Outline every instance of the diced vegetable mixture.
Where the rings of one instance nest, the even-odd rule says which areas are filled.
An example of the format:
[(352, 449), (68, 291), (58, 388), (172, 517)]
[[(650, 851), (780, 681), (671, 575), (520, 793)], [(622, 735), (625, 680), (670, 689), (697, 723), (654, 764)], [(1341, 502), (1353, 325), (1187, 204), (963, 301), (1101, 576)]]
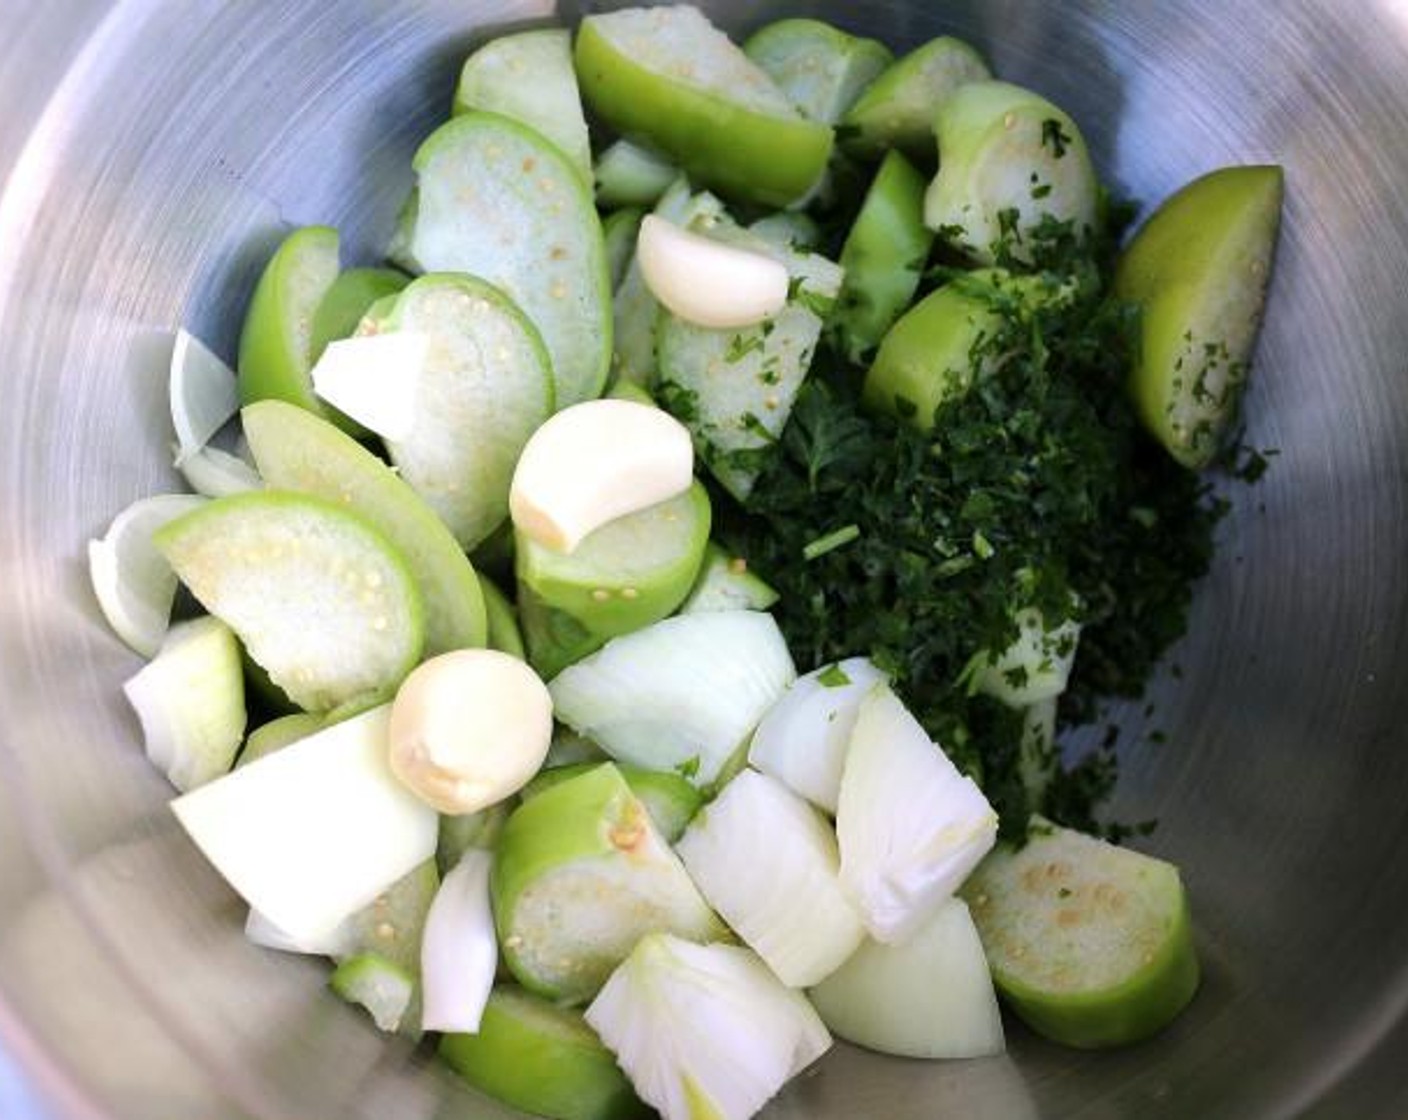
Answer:
[[(1224, 167), (1183, 188), (1126, 238), (1129, 211), (1102, 184), (1077, 122), (1040, 92), (995, 79), (978, 50), (954, 38), (887, 45), (802, 17), (754, 28), (741, 47), (693, 7), (668, 5), (587, 16), (577, 28), (524, 30), (489, 39), (466, 60), (447, 118), (415, 154), (413, 189), (385, 259), (343, 268), (335, 229), (292, 229), (251, 294), (234, 369), (181, 330), (169, 374), (177, 466), (195, 491), (136, 502), (89, 549), (94, 592), (115, 633), (149, 662), (126, 683), (151, 760), (178, 790), (172, 811), (249, 908), (248, 939), (270, 950), (332, 957), (331, 988), (390, 1034), (439, 1037), (438, 1054), (471, 1085), (507, 1104), (559, 1120), (749, 1118), (840, 1038), (883, 1053), (930, 1059), (979, 1058), (1005, 1048), (999, 1003), (1049, 1039), (1079, 1048), (1122, 1045), (1158, 1032), (1191, 1001), (1199, 981), (1188, 895), (1174, 865), (1111, 843), (1130, 831), (1100, 813), (1114, 780), (1113, 751), (1064, 759), (1060, 732), (1096, 717), (1103, 699), (1137, 695), (1185, 623), (1190, 596), (1211, 559), (1221, 481), (1245, 473), (1236, 420), (1277, 242), (1283, 180), (1276, 166)], [(194, 607), (172, 619), (179, 583)]]

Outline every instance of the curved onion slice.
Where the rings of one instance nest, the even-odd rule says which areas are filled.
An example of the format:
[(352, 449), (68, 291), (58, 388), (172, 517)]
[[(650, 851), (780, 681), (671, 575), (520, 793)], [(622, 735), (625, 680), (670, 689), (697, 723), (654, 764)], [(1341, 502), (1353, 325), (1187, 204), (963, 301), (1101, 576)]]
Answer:
[(206, 446), (189, 455), (179, 465), (179, 470), (196, 493), (207, 498), (218, 498), (263, 488), (263, 480), (255, 469), (242, 458), (214, 446)]
[(382, 891), (434, 854), (437, 836), (437, 815), (400, 785), (387, 765), (389, 705), (384, 705), (321, 731), (173, 801), (170, 806), (187, 832), (236, 891), (299, 944), (312, 942), (332, 932), (345, 917), (373, 901)]
[(430, 336), (419, 331), (395, 331), (331, 341), (310, 373), (316, 395), (384, 439), (397, 442), (406, 438), (415, 426), (419, 382), (430, 351)]
[(637, 240), (637, 258), (649, 290), (670, 312), (690, 323), (715, 330), (751, 326), (773, 317), (786, 305), (790, 274), (781, 262), (763, 254), (727, 244), (681, 228), (654, 214), (644, 217)]
[(796, 793), (829, 812), (835, 814), (846, 753), (862, 700), (873, 686), (886, 680), (886, 675), (865, 658), (857, 657), (832, 664), (800, 677), (762, 719), (753, 737), (748, 759), (756, 768), (778, 779)]
[(614, 758), (648, 768), (680, 771), (701, 787), (712, 783), (764, 714), (796, 676), (783, 634), (770, 614), (747, 611), (719, 611), (676, 616), (611, 641), (603, 649), (561, 672), (549, 685), (557, 718), (597, 743)]
[(236, 376), (229, 366), (199, 340), (183, 328), (176, 331), (169, 376), (169, 391), (172, 420), (178, 442), (175, 466), (183, 468), (188, 459), (206, 446), (214, 435), (232, 418), (240, 406)]
[(88, 542), (90, 576), (100, 608), (115, 633), (135, 651), (149, 658), (156, 655), (167, 631), (178, 580), (167, 561), (160, 555), (151, 541), (155, 531), (170, 521), (200, 506), (205, 500), (197, 496), (171, 494), (137, 500), (115, 518), (103, 539)]
[(156, 657), (124, 684), (124, 692), (140, 719), (147, 756), (182, 793), (199, 787), (228, 772), (240, 748), (247, 720), (242, 659), (238, 640), (228, 626), (217, 618), (206, 616), (172, 626)]
[(493, 857), (489, 851), (470, 849), (444, 878), (429, 911), (422, 940), (421, 961), (423, 992), (422, 1027), (427, 1030), (466, 1033), (476, 1033), (494, 981), (498, 952), (490, 901), (489, 878)]
[(887, 686), (878, 686), (863, 700), (852, 736), (839, 794), (837, 823), (842, 882), (874, 939), (889, 944), (899, 944), (915, 933), (943, 899), (951, 895), (995, 843), (998, 816), (973, 781), (960, 773)]
[(963, 900), (948, 898), (912, 937), (900, 945), (884, 945), (868, 939), (854, 955), (808, 994), (823, 1020), (838, 1037), (883, 1053), (918, 1058), (968, 1058), (1001, 1053), (1005, 1047), (1002, 1023), (992, 979), (978, 932)]
[(705, 898), (784, 983), (792, 987), (808, 987), (824, 979), (853, 954), (865, 936), (861, 921), (839, 885), (837, 842), (829, 823), (813, 808), (777, 780), (753, 770), (743, 770), (695, 820), (677, 845), (677, 851)]
[(585, 1018), (617, 1056), (641, 1098), (659, 1110), (665, 1120), (692, 1120), (705, 1116), (722, 1120), (745, 1120), (755, 1114), (791, 1078), (822, 1055), (830, 1046), (830, 1034), (803, 995), (785, 987), (751, 950), (721, 944), (697, 945), (663, 933), (643, 938), (586, 1011)]

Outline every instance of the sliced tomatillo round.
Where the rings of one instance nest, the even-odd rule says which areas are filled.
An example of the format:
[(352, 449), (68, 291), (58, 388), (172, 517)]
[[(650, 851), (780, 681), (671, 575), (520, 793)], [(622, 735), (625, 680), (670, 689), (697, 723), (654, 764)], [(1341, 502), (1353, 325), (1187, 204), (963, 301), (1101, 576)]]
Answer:
[(1186, 895), (1177, 868), (1164, 861), (1035, 819), (1026, 845), (1017, 851), (1005, 846), (993, 851), (964, 886), (999, 992), (1014, 1011), (1036, 1031), (1060, 1043), (1085, 1048), (1109, 1047), (1137, 1041), (1160, 1030), (1189, 1003), (1198, 985), (1199, 975)]
[(378, 304), (358, 328), (363, 335), (422, 336), (429, 342), (407, 428), (402, 435), (387, 440), (387, 449), (402, 478), (437, 512), (463, 548), (472, 549), (485, 540), (507, 518), (510, 482), (518, 459), (533, 432), (552, 414), (555, 399), (551, 361), (538, 330), (503, 292), (476, 277), (442, 273), (425, 275), (411, 283), (393, 302)]
[(262, 491), (214, 500), (164, 526), (154, 538), (157, 547), (198, 600), (237, 633), (250, 655), (294, 702), (307, 711), (328, 711), (346, 703), (390, 694), (420, 658), (424, 632), (423, 599), (400, 551), (368, 522), (332, 503), (292, 492)]
[(480, 584), (472, 564), (436, 513), (380, 459), (328, 422), (283, 401), (264, 401), (244, 407), (242, 416), (245, 432), (260, 470), (269, 485), (322, 497), (358, 514), (394, 542), (411, 571), (426, 604), (425, 653), (432, 655), (454, 649), (483, 646), (486, 635), (485, 607)]

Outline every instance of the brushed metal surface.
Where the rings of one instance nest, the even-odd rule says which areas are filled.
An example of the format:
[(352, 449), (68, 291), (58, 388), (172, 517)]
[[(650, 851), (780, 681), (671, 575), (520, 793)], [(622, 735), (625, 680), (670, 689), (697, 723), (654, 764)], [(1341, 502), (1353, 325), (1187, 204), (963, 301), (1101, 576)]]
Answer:
[[(230, 356), (240, 313), (261, 263), (288, 225), (321, 220), (343, 228), (348, 260), (368, 260), (390, 228), (416, 142), (446, 109), (455, 64), (479, 26), (546, 17), (548, 4), (451, 0), (125, 0), (0, 0), (0, 174), (0, 940), (0, 1042), (58, 1115), (126, 1117), (430, 1117), (503, 1115), (323, 994), (321, 968), (247, 947), (239, 933), (240, 906), (174, 827), (117, 687), (137, 661), (101, 628), (85, 579), (82, 543), (132, 498), (170, 487), (163, 381), (168, 332), (183, 323)], [(1117, 813), (1162, 820), (1148, 847), (1185, 868), (1208, 977), (1195, 1005), (1164, 1037), (1116, 1054), (1067, 1053), (1013, 1028), (1009, 1058), (939, 1066), (887, 1060), (842, 1047), (770, 1109), (777, 1118), (872, 1117), (1392, 1117), (1408, 1115), (1408, 751), (1402, 716), (1408, 689), (1408, 518), (1408, 185), (1408, 4), (1400, 0), (1138, 0), (956, 0), (950, 4), (768, 4), (769, 15), (815, 12), (902, 45), (948, 30), (975, 39), (1003, 75), (1045, 91), (1082, 122), (1104, 174), (1127, 194), (1152, 203), (1198, 173), (1226, 162), (1274, 160), (1287, 165), (1288, 211), (1268, 323), (1247, 408), (1251, 442), (1281, 451), (1261, 486), (1234, 490), (1216, 569), (1198, 595), (1191, 636), (1175, 654), (1183, 675), (1156, 683), (1156, 712), (1122, 711), (1130, 735)], [(759, 21), (756, 4), (708, 5), (734, 30)]]

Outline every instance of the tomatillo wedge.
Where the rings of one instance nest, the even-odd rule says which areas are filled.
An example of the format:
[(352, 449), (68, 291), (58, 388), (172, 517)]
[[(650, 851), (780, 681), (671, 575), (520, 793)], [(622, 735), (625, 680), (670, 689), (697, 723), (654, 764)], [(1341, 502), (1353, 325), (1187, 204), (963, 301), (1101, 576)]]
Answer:
[(485, 607), (487, 624), (487, 647), (526, 660), (526, 654), (516, 608), (504, 593), (489, 578), (480, 575), (480, 585)]
[(438, 1055), (473, 1087), (510, 1106), (555, 1120), (645, 1120), (653, 1113), (639, 1101), (615, 1059), (578, 1012), (561, 1007), (513, 985), (499, 985), (491, 993), (477, 1034), (448, 1034), (441, 1040)]
[(607, 639), (638, 630), (671, 614), (687, 597), (703, 561), (711, 525), (711, 507), (706, 489), (696, 481), (682, 494), (611, 521), (589, 534), (571, 554), (558, 553), (541, 545), (522, 532), (516, 535), (516, 569), (518, 580), (546, 606), (567, 613), (594, 635)]
[(351, 337), (368, 310), (380, 300), (398, 293), (410, 282), (410, 278), (395, 269), (375, 268), (352, 268), (339, 274), (319, 304), (313, 318), (310, 357), (315, 364), (329, 343)]
[(243, 670), (239, 643), (231, 629), (216, 617), (204, 616), (177, 624), (170, 629), (154, 659), (124, 683), (123, 690), (141, 722), (145, 752), (150, 761), (183, 793), (228, 773), (239, 750), (247, 721)]
[(424, 600), (399, 550), (366, 521), (330, 502), (291, 492), (262, 491), (218, 499), (165, 525), (153, 536), (157, 547), (196, 598), (237, 633), (251, 656), (296, 704), (308, 711), (328, 711), (346, 703), (390, 694), (421, 657), (424, 629)]
[(563, 153), (587, 181), (592, 175), (591, 147), (572, 61), (571, 33), (564, 28), (540, 28), (499, 36), (475, 50), (464, 63), (453, 100), (455, 115), (479, 109), (508, 116), (538, 131)]
[(868, 86), (846, 113), (837, 132), (842, 147), (860, 156), (879, 157), (888, 149), (897, 148), (922, 165), (934, 166), (933, 121), (936, 107), (957, 88), (971, 82), (991, 79), (991, 72), (976, 50), (961, 40), (946, 36), (929, 41), (893, 63)]
[(862, 402), (872, 411), (889, 413), (926, 432), (933, 428), (936, 410), (944, 403), (965, 393), (980, 370), (974, 370), (974, 351), (982, 339), (995, 333), (1002, 319), (988, 296), (988, 277), (1006, 277), (995, 272), (971, 274), (937, 289), (911, 308), (886, 332), (862, 386)]
[(1133, 1043), (1160, 1030), (1188, 1004), (1198, 986), (1199, 974), (1186, 895), (1177, 869), (1169, 863), (1037, 820), (1026, 845), (1018, 851), (1002, 846), (989, 855), (963, 887), (999, 992), (1021, 1019), (1051, 1040), (1084, 1049)]
[[(677, 772), (650, 770), (626, 764), (617, 764), (618, 769), (632, 791), (642, 802), (656, 827), (667, 842), (673, 845), (684, 832), (690, 821), (704, 804), (704, 794)], [(519, 793), (524, 802), (600, 766), (600, 761), (586, 761), (544, 769)]]
[(415, 1030), (410, 1023), (416, 988), (414, 977), (399, 965), (375, 953), (367, 953), (350, 958), (338, 966), (329, 978), (329, 987), (346, 1002), (363, 1008), (371, 1017), (379, 1030), (388, 1033)]
[(363, 435), (362, 427), (322, 401), (312, 390), (311, 371), (315, 358), (315, 322), (318, 311), (339, 276), (339, 234), (334, 228), (312, 225), (293, 231), (278, 248), (261, 275), (248, 308), (241, 333), (237, 365), (240, 399), (246, 404), (265, 399), (281, 399), (331, 421), (352, 434)]
[(644, 211), (634, 206), (628, 206), (611, 213), (603, 218), (603, 235), (613, 292), (619, 288), (634, 257), (637, 237)]
[(645, 934), (664, 930), (703, 943), (724, 936), (724, 930), (616, 767), (608, 762), (534, 797), (515, 810), (504, 827), (491, 880), (494, 914), (505, 963), (522, 985), (540, 994), (564, 1002), (590, 999)]
[(843, 246), (839, 260), (843, 273), (842, 285), (829, 324), (853, 362), (863, 362), (914, 298), (934, 241), (934, 233), (925, 226), (923, 216), (926, 181), (900, 152), (892, 150), (881, 164)]
[(626, 9), (587, 17), (582, 23), (575, 46), (575, 62), (584, 100), (613, 129), (672, 158), (694, 180), (737, 199), (770, 206), (783, 206), (802, 197), (823, 174), (834, 143), (830, 126), (805, 119), (762, 69), (692, 6)]
[(519, 619), (528, 662), (549, 682), (567, 668), (602, 648), (609, 639), (588, 629), (573, 615), (548, 605), (528, 585), (520, 583), (518, 589)]
[(1002, 256), (1023, 263), (1032, 262), (1034, 245), (1047, 223), (1068, 224), (1078, 240), (1088, 239), (1098, 226), (1100, 189), (1087, 147), (1077, 125), (1063, 110), (1032, 91), (1005, 82), (985, 81), (962, 85), (938, 105), (934, 123), (940, 157), (940, 167), (926, 194), (925, 221), (948, 243), (982, 263), (993, 264)]
[(891, 51), (877, 40), (851, 35), (823, 21), (806, 18), (786, 18), (764, 26), (750, 36), (743, 48), (748, 57), (758, 64), (808, 119), (834, 125), (868, 85), (894, 61)]
[(821, 255), (782, 248), (748, 230), (737, 227), (726, 216), (717, 219), (710, 232), (716, 239), (773, 258), (783, 265), (789, 277), (787, 302), (778, 315), (761, 324), (720, 330), (692, 324), (672, 314), (661, 314), (656, 326), (656, 350), (659, 366), (657, 396), (692, 432), (698, 454), (725, 489), (744, 502), (770, 461), (779, 453), (781, 437), (797, 395), (809, 371), (824, 324), (842, 284), (842, 269)]
[(731, 554), (713, 541), (707, 547), (694, 584), (679, 613), (711, 612), (731, 610), (766, 611), (779, 600), (779, 593), (762, 579), (750, 571), (745, 558)]
[(1209, 465), (1236, 414), (1262, 315), (1279, 226), (1283, 192), (1283, 171), (1274, 165), (1222, 168), (1189, 184), (1164, 203), (1138, 232), (1117, 265), (1114, 294), (1141, 307), (1140, 349), (1128, 384), (1142, 422), (1177, 461), (1195, 470)]

